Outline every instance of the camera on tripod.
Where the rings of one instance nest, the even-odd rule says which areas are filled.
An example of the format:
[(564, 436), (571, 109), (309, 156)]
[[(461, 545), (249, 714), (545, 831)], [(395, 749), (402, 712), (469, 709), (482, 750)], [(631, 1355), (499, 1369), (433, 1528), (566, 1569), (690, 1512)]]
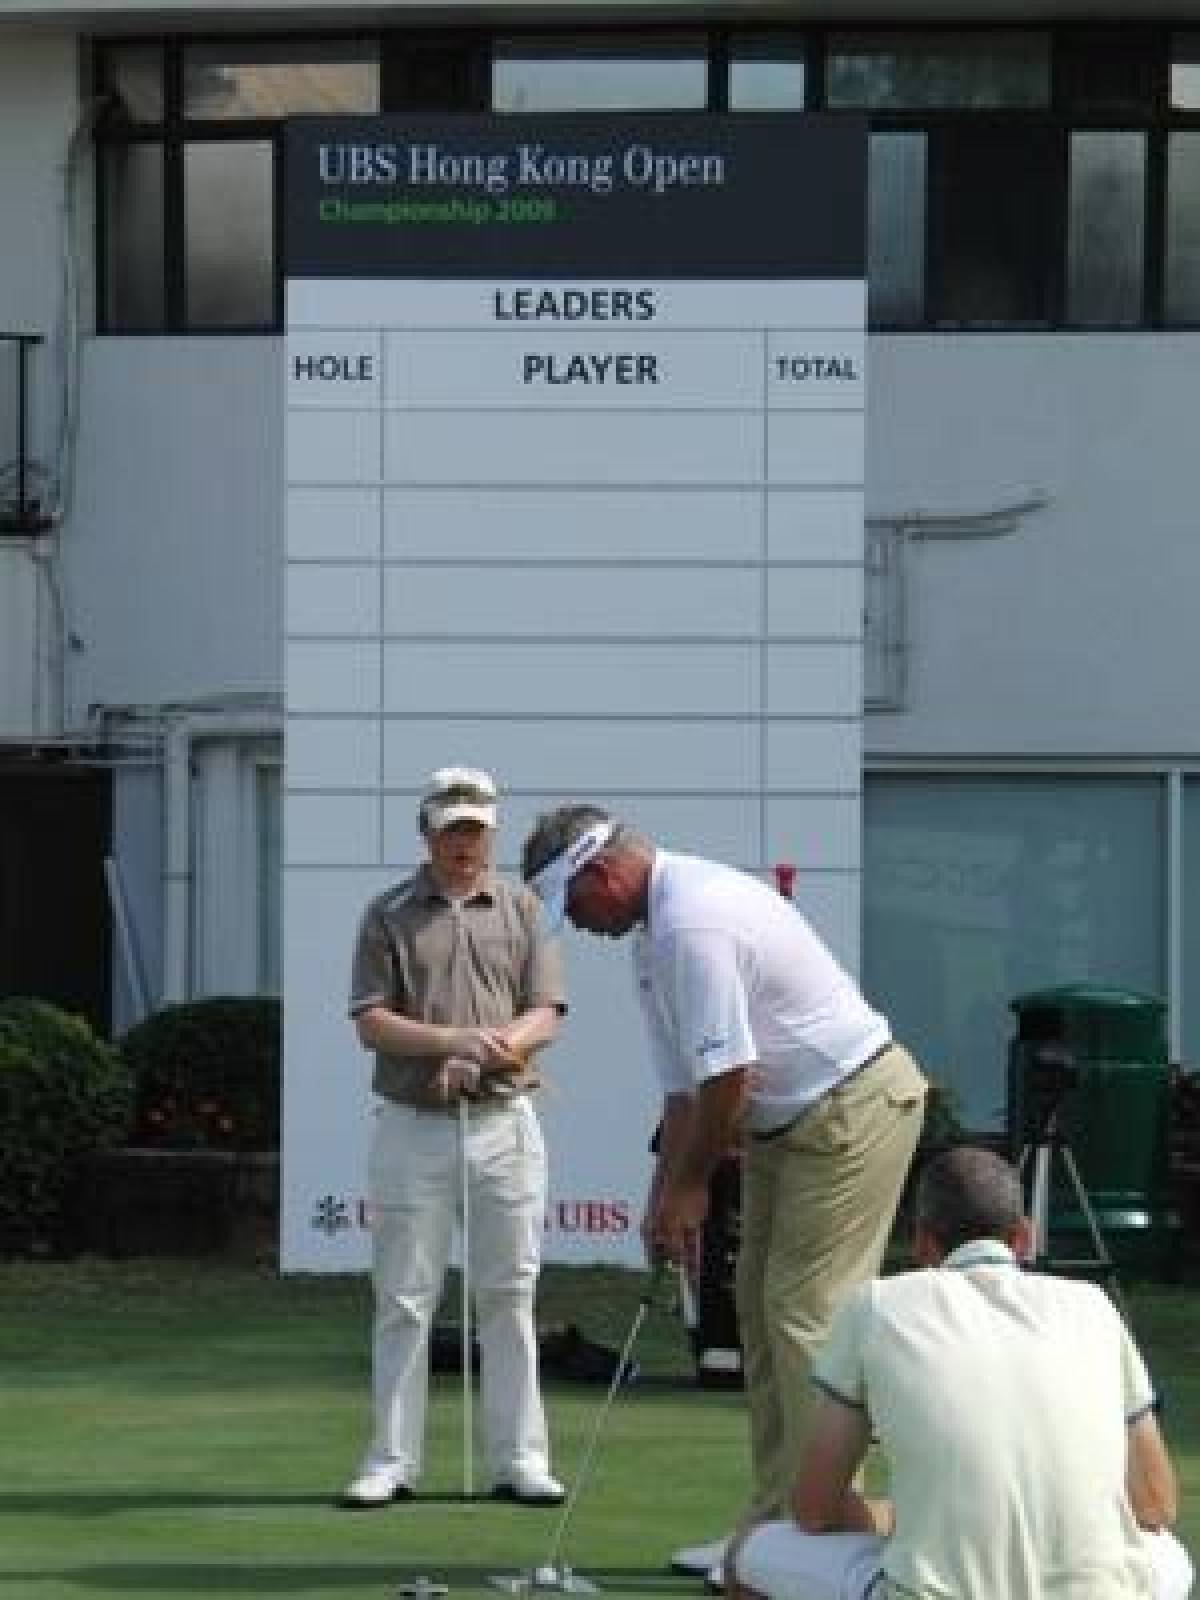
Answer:
[(1025, 1061), (1025, 1084), (1035, 1127), (1041, 1129), (1058, 1109), (1066, 1096), (1079, 1085), (1081, 1074), (1079, 1066), (1073, 1053), (1062, 1045), (1043, 1043), (1029, 1048)]

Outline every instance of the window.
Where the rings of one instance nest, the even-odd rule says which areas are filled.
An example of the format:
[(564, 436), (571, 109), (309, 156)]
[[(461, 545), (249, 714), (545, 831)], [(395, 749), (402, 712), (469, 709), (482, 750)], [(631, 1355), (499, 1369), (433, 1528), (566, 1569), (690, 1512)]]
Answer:
[(868, 199), (868, 280), (869, 314), (871, 324), (910, 327), (922, 323), (925, 301), (926, 187), (927, 137), (923, 132), (872, 133), (870, 140)]
[(928, 32), (833, 34), (829, 42), (826, 71), (826, 103), (833, 108), (876, 110), (982, 109), (1043, 107), (1049, 104), (1050, 66), (1050, 37), (1048, 33), (995, 31), (982, 33)]
[(344, 40), (331, 44), (292, 42), (282, 50), (276, 41), (201, 43), (185, 45), (182, 58), (182, 115), (189, 120), (275, 119), (298, 113), (336, 114), (379, 110), (379, 52), (374, 42)]
[(1185, 111), (1200, 111), (1200, 31), (1175, 33), (1172, 37), (1169, 88), (1170, 105), (1174, 108)]
[(164, 246), (164, 152), (160, 143), (120, 143), (105, 146), (101, 153), (99, 173), (100, 190), (104, 198), (104, 219), (102, 265), (102, 316), (104, 326), (129, 331), (155, 331), (166, 325), (166, 292)]
[(275, 232), (277, 146), (282, 117), (297, 112), (375, 112), (380, 106), (378, 44), (374, 40), (215, 40), (119, 43), (99, 49), (97, 86), (110, 100), (97, 132), (100, 215), (100, 318), (103, 331), (134, 332), (272, 328), (281, 315)]
[(932, 1074), (953, 1092), (960, 1117), (973, 1129), (1003, 1124), (1007, 1054), (1015, 1025), (1009, 1002), (1023, 992), (1069, 982), (1096, 981), (1161, 995), (1165, 982), (1165, 788), (1159, 777), (890, 775), (868, 775), (864, 796), (864, 986)]
[(1143, 267), (1145, 244), (1146, 139), (1143, 133), (1120, 131), (1072, 132), (1070, 145), (1067, 256), (1067, 320), (1076, 325), (1138, 326), (1143, 315)]
[(1167, 166), (1167, 246), (1165, 267), (1167, 321), (1173, 324), (1200, 323), (1200, 131), (1178, 131), (1170, 135)]
[(273, 316), (274, 286), (273, 188), (275, 155), (271, 141), (208, 142), (194, 139), (184, 146), (184, 254), (185, 318), (188, 327), (196, 329), (270, 324)]
[(708, 74), (704, 36), (669, 36), (639, 39), (637, 35), (586, 36), (497, 41), (492, 73), (492, 103), (495, 110), (507, 112), (537, 112), (575, 110), (700, 109), (707, 104)]
[(737, 34), (731, 39), (729, 49), (728, 105), (731, 110), (798, 110), (804, 107), (806, 100), (806, 52), (803, 38), (792, 34)]
[(869, 314), (872, 327), (893, 329), (1122, 328), (1200, 326), (1200, 30), (1129, 25), (854, 29), (674, 26), (533, 31), (512, 25), (496, 36), (485, 28), (387, 29), (371, 34), (123, 40), (97, 47), (98, 89), (110, 98), (97, 130), (99, 312), (102, 332), (257, 330), (277, 327), (283, 310), (276, 237), (279, 144), (284, 117), (296, 113), (473, 110), (618, 113), (728, 108), (729, 113), (849, 111), (869, 118)]

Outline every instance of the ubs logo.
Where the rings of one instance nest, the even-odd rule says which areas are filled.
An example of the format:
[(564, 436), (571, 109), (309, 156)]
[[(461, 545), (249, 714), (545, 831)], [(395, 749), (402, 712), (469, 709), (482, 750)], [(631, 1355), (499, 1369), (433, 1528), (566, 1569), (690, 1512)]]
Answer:
[(629, 1232), (630, 1220), (628, 1203), (620, 1200), (564, 1199), (554, 1203), (545, 1219), (545, 1230), (550, 1233), (600, 1235), (620, 1235)]

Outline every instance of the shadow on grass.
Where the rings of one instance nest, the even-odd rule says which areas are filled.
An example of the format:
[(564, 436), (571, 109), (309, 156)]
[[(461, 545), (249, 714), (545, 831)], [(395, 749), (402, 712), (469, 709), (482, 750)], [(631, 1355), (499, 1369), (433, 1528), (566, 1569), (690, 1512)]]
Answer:
[(328, 1494), (197, 1492), (185, 1490), (100, 1492), (86, 1491), (75, 1492), (0, 1492), (0, 1516), (36, 1514), (98, 1517), (139, 1511), (250, 1507), (336, 1507), (336, 1499)]
[[(56, 1569), (18, 1570), (0, 1566), (0, 1579), (33, 1584), (54, 1580), (105, 1593), (205, 1593), (229, 1596), (319, 1592), (353, 1583), (390, 1585), (389, 1594), (413, 1579), (421, 1569), (394, 1562), (352, 1562), (333, 1564), (277, 1564), (224, 1562), (101, 1563)], [(588, 1568), (586, 1574), (605, 1593), (671, 1596), (694, 1592), (695, 1584), (655, 1569), (628, 1567)], [(466, 1590), (495, 1595), (488, 1582), (498, 1569), (441, 1565), (432, 1576), (452, 1593)], [(557, 1591), (540, 1589), (537, 1594), (551, 1596)], [(507, 1569), (501, 1575), (510, 1576), (517, 1569)]]
[[(44, 1514), (73, 1517), (118, 1515), (140, 1511), (236, 1508), (307, 1507), (334, 1511), (351, 1523), (370, 1515), (401, 1521), (424, 1506), (493, 1505), (511, 1509), (510, 1502), (497, 1500), (487, 1494), (467, 1496), (460, 1492), (422, 1493), (389, 1507), (358, 1508), (345, 1506), (337, 1493), (284, 1493), (174, 1490), (84, 1491), (39, 1492), (0, 1492), (0, 1517)], [(546, 1515), (556, 1507), (515, 1507), (519, 1513), (538, 1512)]]

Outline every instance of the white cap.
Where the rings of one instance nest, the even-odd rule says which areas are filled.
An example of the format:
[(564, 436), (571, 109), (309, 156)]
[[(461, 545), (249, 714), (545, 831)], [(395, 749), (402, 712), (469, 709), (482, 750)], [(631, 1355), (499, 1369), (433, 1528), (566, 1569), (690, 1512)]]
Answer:
[(473, 821), (493, 830), (497, 822), (497, 790), (493, 778), (483, 770), (460, 766), (449, 766), (437, 770), (431, 775), (420, 805), (420, 818), (423, 831), (434, 834), (459, 821)]
[(542, 902), (545, 923), (549, 932), (557, 932), (565, 920), (567, 891), (571, 879), (608, 844), (616, 830), (616, 824), (610, 821), (596, 822), (582, 833), (561, 852), (530, 877), (529, 884)]

